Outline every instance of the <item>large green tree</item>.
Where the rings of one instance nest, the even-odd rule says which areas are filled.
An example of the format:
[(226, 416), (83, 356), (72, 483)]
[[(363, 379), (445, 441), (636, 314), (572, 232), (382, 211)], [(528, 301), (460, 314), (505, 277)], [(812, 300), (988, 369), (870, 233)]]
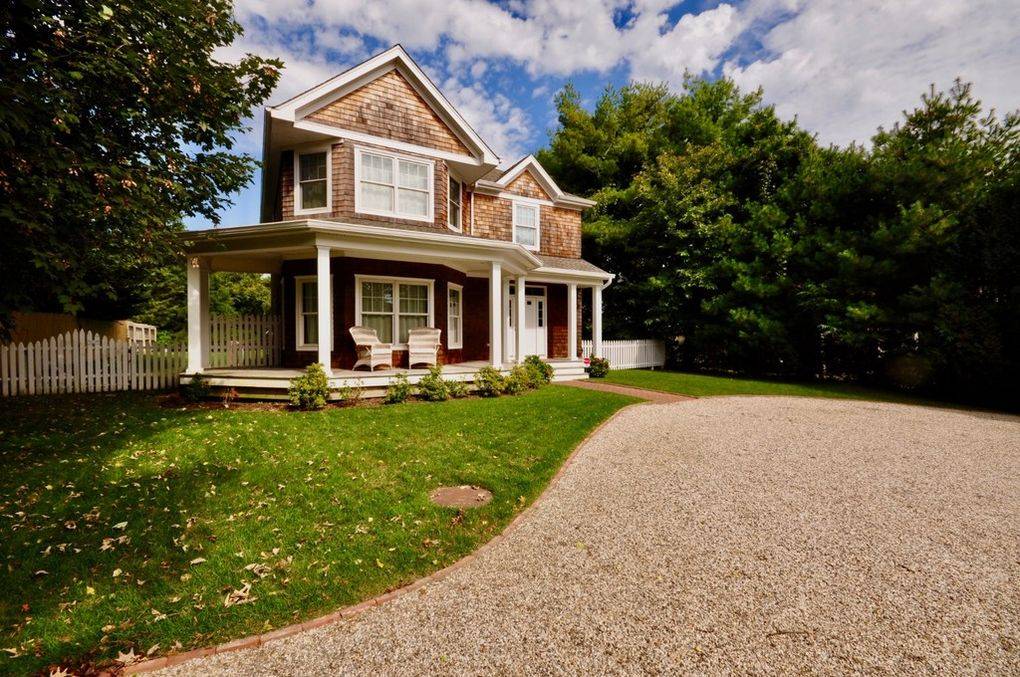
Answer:
[(768, 374), (847, 377), (975, 395), (1007, 392), (1020, 374), (1015, 348), (1020, 342), (1019, 232), (1015, 216), (1018, 199), (1018, 115), (985, 115), (967, 85), (958, 83), (946, 93), (932, 91), (895, 126), (877, 133), (869, 147), (822, 147), (793, 121), (780, 120), (759, 92), (743, 93), (728, 79), (707, 82), (691, 78), (680, 92), (640, 84), (607, 91), (589, 113), (570, 87), (558, 99), (560, 125), (539, 157), (563, 187), (599, 201), (585, 217), (585, 255), (619, 275), (606, 294), (606, 332), (614, 337), (656, 336), (671, 342), (674, 358), (686, 367)]
[(0, 262), (0, 333), (10, 329), (10, 310), (24, 308), (125, 316), (153, 282), (150, 276), (174, 256), (183, 216), (201, 215), (216, 223), (218, 210), (250, 180), (256, 161), (231, 152), (234, 135), (243, 130), (243, 120), (266, 98), (278, 80), (281, 62), (248, 55), (231, 64), (214, 58), (215, 50), (231, 44), (241, 32), (228, 0), (152, 0), (124, 3), (89, 0), (16, 0), (5, 4), (2, 12), (0, 96), (0, 220), (4, 241)]

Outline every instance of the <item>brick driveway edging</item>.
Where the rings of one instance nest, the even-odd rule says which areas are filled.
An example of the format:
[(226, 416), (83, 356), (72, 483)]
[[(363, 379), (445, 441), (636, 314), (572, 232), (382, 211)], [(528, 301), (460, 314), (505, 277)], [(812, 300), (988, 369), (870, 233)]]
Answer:
[[(106, 673), (129, 675), (154, 671), (204, 657), (256, 647), (269, 642), (334, 623), (413, 592), (428, 584), (442, 580), (455, 571), (471, 562), (480, 554), (495, 546), (508, 536), (522, 523), (557, 484), (562, 476), (589, 440), (629, 408), (650, 403), (672, 402), (693, 399), (689, 397), (607, 384), (592, 384), (599, 387), (584, 386), (580, 381), (561, 384), (641, 397), (645, 401), (624, 406), (586, 435), (575, 447), (535, 501), (513, 519), (502, 532), (496, 535), (473, 552), (446, 567), (406, 585), (370, 599), (302, 623), (293, 624), (270, 632), (241, 638), (211, 647), (200, 648), (168, 656), (145, 660), (115, 669)], [(666, 396), (671, 399), (652, 398), (648, 395)]]

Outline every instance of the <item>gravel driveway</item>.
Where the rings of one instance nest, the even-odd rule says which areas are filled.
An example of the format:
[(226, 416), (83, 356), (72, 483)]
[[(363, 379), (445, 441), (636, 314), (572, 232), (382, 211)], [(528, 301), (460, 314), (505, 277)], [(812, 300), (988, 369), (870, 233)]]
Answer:
[(882, 672), (977, 674), (1020, 672), (1020, 418), (898, 405), (812, 399), (739, 397), (631, 407), (587, 443), (559, 482), (515, 532), (446, 578), (353, 618), (252, 649), (187, 663), (173, 669), (182, 673), (263, 674), (344, 673), (387, 674), (755, 672), (811, 673)]

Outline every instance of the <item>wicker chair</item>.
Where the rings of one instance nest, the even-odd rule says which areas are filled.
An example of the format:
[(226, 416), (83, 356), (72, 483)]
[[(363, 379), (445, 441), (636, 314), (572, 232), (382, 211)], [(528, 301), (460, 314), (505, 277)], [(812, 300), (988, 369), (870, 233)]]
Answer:
[(441, 331), (439, 328), (415, 328), (409, 331), (408, 346), (408, 368), (412, 367), (417, 364), (426, 364), (432, 366), (437, 365)]
[(352, 368), (356, 369), (360, 366), (367, 366), (371, 371), (380, 366), (386, 366), (392, 368), (392, 345), (380, 342), (376, 330), (365, 326), (353, 326), (349, 331), (355, 343), (357, 360)]

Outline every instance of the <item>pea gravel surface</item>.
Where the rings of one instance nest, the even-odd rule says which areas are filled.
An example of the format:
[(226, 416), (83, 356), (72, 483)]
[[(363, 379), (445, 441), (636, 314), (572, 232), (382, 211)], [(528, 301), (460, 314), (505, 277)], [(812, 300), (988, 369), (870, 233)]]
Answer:
[(251, 649), (185, 663), (168, 670), (182, 674), (360, 674), (799, 673), (1020, 674), (1020, 417), (891, 404), (798, 398), (731, 397), (629, 407), (595, 435), (517, 529), (447, 577), (349, 619)]

